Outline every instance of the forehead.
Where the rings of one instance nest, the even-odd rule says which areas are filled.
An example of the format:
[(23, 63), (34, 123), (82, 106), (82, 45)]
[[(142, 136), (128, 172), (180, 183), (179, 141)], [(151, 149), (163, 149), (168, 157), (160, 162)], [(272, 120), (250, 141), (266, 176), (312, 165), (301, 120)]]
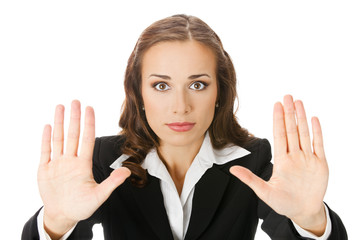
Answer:
[(215, 75), (216, 63), (216, 57), (212, 50), (207, 46), (195, 40), (190, 40), (186, 41), (178, 41), (160, 42), (149, 48), (145, 53), (142, 60), (142, 73), (146, 75), (151, 74), (155, 71), (159, 73), (174, 74), (180, 73), (193, 74), (198, 71), (205, 71), (211, 73), (211, 75)]

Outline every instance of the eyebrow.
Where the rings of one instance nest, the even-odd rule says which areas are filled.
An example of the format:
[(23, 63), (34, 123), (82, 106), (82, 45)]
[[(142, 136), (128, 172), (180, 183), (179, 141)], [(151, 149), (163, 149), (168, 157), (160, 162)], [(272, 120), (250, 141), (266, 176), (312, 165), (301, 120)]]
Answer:
[[(171, 80), (171, 77), (166, 75), (156, 74), (152, 74), (148, 77), (150, 78), (151, 77), (157, 77), (161, 78), (165, 80)], [(197, 75), (192, 75), (188, 77), (188, 78), (192, 80), (195, 79), (205, 76), (211, 78), (208, 74), (195, 74)]]

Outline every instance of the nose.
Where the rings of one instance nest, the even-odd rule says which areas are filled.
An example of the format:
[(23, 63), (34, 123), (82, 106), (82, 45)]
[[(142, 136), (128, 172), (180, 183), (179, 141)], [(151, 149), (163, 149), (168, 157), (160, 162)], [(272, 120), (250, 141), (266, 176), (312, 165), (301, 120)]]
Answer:
[(173, 112), (177, 114), (186, 114), (190, 112), (191, 110), (190, 97), (185, 89), (177, 89), (179, 90), (175, 91), (173, 98)]

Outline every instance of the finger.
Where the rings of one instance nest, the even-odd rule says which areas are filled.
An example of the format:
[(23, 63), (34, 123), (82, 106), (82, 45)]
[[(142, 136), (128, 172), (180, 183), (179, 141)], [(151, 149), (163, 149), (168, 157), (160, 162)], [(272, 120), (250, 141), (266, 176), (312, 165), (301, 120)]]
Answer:
[(274, 106), (273, 115), (273, 125), (274, 145), (274, 157), (275, 159), (279, 156), (286, 154), (287, 150), (287, 142), (285, 126), (284, 117), (284, 112), (282, 104), (280, 102), (276, 102)]
[(69, 155), (77, 155), (78, 146), (79, 142), (80, 128), (81, 108), (80, 103), (78, 100), (73, 100), (71, 106), (71, 112), (70, 121), (69, 125), (67, 142), (66, 149), (66, 154)]
[(98, 185), (97, 190), (96, 188), (97, 192), (98, 198), (100, 202), (105, 202), (105, 201), (116, 188), (121, 184), (129, 177), (131, 173), (129, 169), (125, 167), (121, 167), (119, 168), (114, 170), (107, 179), (105, 179), (102, 183)]
[(92, 107), (87, 107), (85, 111), (85, 123), (83, 135), (82, 140), (80, 155), (86, 158), (91, 159), (92, 157), (95, 141), (95, 118), (94, 111)]
[(314, 154), (318, 156), (321, 159), (325, 159), (325, 154), (323, 142), (323, 137), (320, 123), (318, 118), (317, 117), (313, 117), (311, 120), (312, 124), (313, 138), (313, 144)]
[(41, 150), (40, 165), (44, 165), (50, 162), (51, 158), (51, 126), (46, 124), (43, 130), (42, 139)]
[(59, 156), (63, 154), (64, 133), (64, 106), (62, 105), (58, 105), (55, 110), (54, 126), (53, 141), (53, 152), (54, 156)]
[(286, 95), (284, 98), (284, 102), (285, 122), (287, 139), (288, 151), (296, 151), (300, 149), (299, 146), (299, 139), (296, 122), (295, 115), (295, 111), (293, 99), (291, 95)]
[(256, 194), (257, 196), (265, 202), (268, 202), (267, 199), (269, 188), (267, 184), (264, 180), (252, 173), (249, 169), (239, 166), (234, 166), (230, 168), (230, 172), (240, 180), (250, 187)]
[(302, 101), (298, 100), (296, 101), (295, 102), (295, 106), (297, 119), (298, 125), (298, 130), (300, 142), (300, 146), (302, 150), (303, 150), (305, 154), (310, 154), (311, 152), (312, 154), (310, 137), (309, 130), (306, 115), (304, 107)]

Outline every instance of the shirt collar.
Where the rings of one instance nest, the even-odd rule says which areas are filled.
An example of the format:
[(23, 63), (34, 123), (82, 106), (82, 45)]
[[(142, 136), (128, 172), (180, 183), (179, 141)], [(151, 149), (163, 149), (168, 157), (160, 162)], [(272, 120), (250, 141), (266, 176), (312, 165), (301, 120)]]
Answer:
[[(239, 146), (233, 144), (229, 144), (221, 149), (214, 149), (212, 146), (209, 134), (207, 131), (201, 147), (199, 151), (194, 160), (197, 160), (201, 166), (205, 169), (211, 168), (213, 164), (222, 165), (235, 159), (243, 157), (251, 153), (247, 150)], [(165, 166), (160, 159), (155, 148), (152, 148), (149, 152), (145, 158), (141, 166), (145, 169), (147, 169), (150, 175), (155, 169), (160, 170), (166, 170)], [(130, 157), (129, 155), (123, 154), (110, 165), (111, 169), (116, 169), (122, 166), (122, 163)]]

